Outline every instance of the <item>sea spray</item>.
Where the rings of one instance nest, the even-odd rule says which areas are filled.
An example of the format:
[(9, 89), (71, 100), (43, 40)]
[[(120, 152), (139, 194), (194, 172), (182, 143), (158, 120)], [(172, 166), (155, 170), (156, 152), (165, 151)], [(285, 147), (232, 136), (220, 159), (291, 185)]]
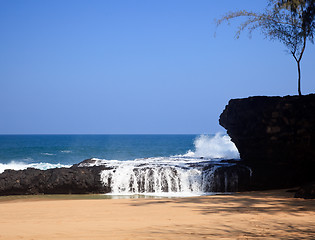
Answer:
[(184, 155), (182, 156), (193, 157), (197, 157), (218, 158), (224, 158), (228, 159), (231, 158), (238, 159), (239, 155), (238, 151), (236, 147), (228, 135), (222, 135), (221, 133), (217, 133), (215, 136), (201, 135), (195, 139), (194, 144), (195, 148), (195, 152), (190, 150)]

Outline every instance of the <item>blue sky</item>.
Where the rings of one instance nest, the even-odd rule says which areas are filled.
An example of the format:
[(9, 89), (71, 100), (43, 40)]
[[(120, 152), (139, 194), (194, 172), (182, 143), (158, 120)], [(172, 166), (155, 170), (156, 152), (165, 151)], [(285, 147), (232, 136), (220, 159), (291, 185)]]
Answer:
[[(217, 30), (214, 21), (229, 11), (242, 9), (262, 11), (267, 1), (234, 0), (220, 1), (200, 0), (196, 1), (174, 0), (145, 1), (137, 0), (98, 1), (62, 0), (48, 1), (36, 0), (17, 0), (0, 2), (0, 134), (57, 134), (61, 133), (106, 134), (194, 133), (198, 134), (207, 133), (226, 132), (218, 123), (218, 119), (229, 99), (246, 97), (256, 95), (295, 95), (297, 91), (297, 76), (295, 62), (280, 43), (266, 40), (257, 31), (250, 40), (244, 32), (238, 40), (233, 39), (238, 22), (220, 26)], [(302, 63), (302, 93), (306, 94), (314, 92), (315, 86), (314, 72), (315, 60), (315, 47), (309, 42)]]

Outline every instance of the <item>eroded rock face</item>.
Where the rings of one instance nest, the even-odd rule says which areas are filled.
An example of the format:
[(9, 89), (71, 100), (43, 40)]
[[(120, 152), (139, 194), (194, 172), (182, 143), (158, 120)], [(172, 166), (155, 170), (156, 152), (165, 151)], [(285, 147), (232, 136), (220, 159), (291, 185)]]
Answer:
[(69, 194), (74, 193), (78, 194), (89, 193), (105, 193), (110, 191), (110, 189), (106, 189), (101, 182), (99, 175), (100, 171), (104, 169), (104, 166), (96, 166), (94, 167), (83, 167), (59, 168), (44, 170), (29, 168), (25, 170), (21, 170), (17, 171), (13, 170), (5, 170), (0, 176), (0, 195), (14, 195), (37, 194)]
[(218, 168), (214, 173), (214, 177), (213, 182), (211, 189), (212, 192), (236, 192), (243, 191), (247, 190), (249, 185), (250, 185), (251, 173), (251, 169), (241, 164), (237, 163), (235, 164), (230, 166), (222, 167)]
[(311, 199), (315, 199), (315, 182), (311, 183), (310, 183), (303, 186), (299, 188), (295, 194), (295, 196), (293, 197), (298, 198)]
[(253, 175), (251, 181), (251, 189), (263, 189), (296, 186), (315, 179), (315, 94), (311, 94), (303, 96), (269, 97), (263, 96), (251, 97), (243, 99), (231, 99), (220, 117), (219, 123), (226, 129), (228, 134), (240, 152), (240, 156), (244, 163), (253, 170)]

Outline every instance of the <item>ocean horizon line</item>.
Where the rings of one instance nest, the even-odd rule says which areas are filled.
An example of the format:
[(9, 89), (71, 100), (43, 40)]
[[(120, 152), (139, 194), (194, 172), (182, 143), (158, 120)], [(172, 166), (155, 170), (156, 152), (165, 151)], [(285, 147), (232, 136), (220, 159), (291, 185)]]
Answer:
[[(79, 135), (212, 135), (217, 133), (0, 133), (0, 136), (28, 136), (33, 136), (38, 135), (36, 136), (45, 135), (45, 136), (52, 135), (74, 135), (72, 136)], [(224, 134), (226, 133), (221, 133)]]

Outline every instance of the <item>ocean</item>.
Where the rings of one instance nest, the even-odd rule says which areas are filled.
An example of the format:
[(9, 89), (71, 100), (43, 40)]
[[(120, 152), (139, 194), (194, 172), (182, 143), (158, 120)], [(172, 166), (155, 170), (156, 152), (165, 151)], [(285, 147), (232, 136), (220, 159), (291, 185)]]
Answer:
[[(101, 178), (105, 185), (110, 180), (114, 194), (149, 193), (198, 193), (203, 192), (202, 179), (200, 168), (203, 162), (218, 162), (222, 159), (239, 159), (238, 151), (227, 135), (219, 134), (210, 134), (208, 135), (0, 135), (0, 173), (7, 169), (21, 170), (30, 167), (46, 170), (50, 168), (61, 167), (69, 167), (86, 159), (93, 159), (94, 162), (86, 165), (98, 165), (103, 164), (111, 167), (112, 171), (105, 171), (101, 174)], [(138, 182), (143, 182), (141, 187)]]

